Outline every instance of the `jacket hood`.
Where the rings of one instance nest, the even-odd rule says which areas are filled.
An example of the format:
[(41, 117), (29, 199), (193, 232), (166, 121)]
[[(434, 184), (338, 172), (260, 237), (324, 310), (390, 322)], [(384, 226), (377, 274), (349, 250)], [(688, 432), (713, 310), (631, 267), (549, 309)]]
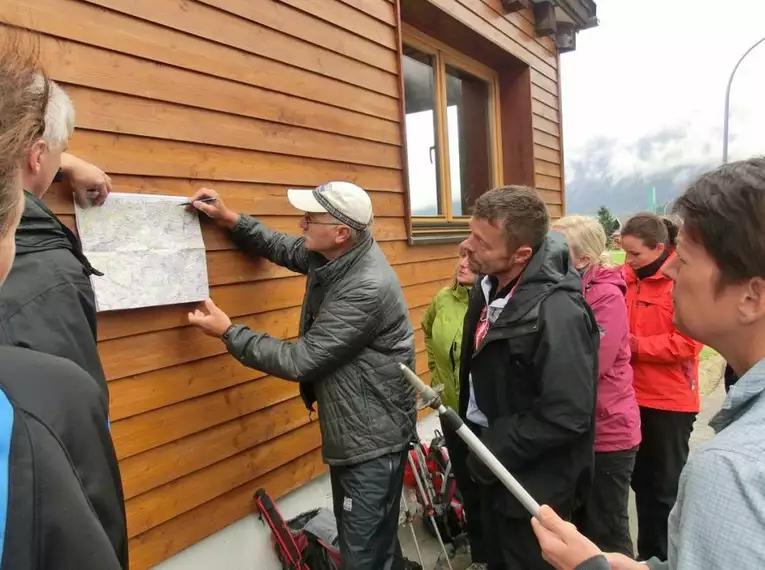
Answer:
[(555, 290), (565, 290), (578, 293), (582, 293), (582, 281), (579, 274), (571, 263), (568, 243), (562, 233), (553, 231), (548, 233), (539, 249), (535, 252), (523, 272), (510, 304), (514, 307), (511, 311), (504, 311), (500, 319), (506, 321), (511, 321), (523, 317), (527, 312), (538, 304), (539, 299), (547, 296)]
[(25, 206), (16, 235), (16, 245), (17, 255), (21, 255), (56, 249), (66, 249), (72, 251), (73, 247), (64, 230), (61, 223), (42, 201), (25, 190), (24, 194)]
[(589, 287), (600, 285), (612, 285), (619, 288), (624, 293), (626, 293), (627, 287), (622, 268), (618, 266), (608, 267), (595, 266), (589, 269), (582, 279), (585, 291)]
[(17, 230), (15, 239), (17, 256), (59, 249), (68, 250), (74, 255), (90, 275), (102, 276), (103, 274), (92, 266), (83, 253), (81, 243), (78, 237), (58, 219), (43, 201), (26, 191), (24, 192), (25, 204), (24, 211)]

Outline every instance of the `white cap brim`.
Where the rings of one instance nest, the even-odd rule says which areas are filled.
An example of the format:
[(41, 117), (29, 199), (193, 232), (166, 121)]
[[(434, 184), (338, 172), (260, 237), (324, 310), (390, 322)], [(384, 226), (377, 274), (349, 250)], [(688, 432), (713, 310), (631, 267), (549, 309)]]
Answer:
[(326, 213), (327, 209), (322, 206), (316, 199), (313, 194), (313, 190), (309, 189), (288, 189), (287, 194), (288, 200), (293, 207), (300, 211), (312, 213)]

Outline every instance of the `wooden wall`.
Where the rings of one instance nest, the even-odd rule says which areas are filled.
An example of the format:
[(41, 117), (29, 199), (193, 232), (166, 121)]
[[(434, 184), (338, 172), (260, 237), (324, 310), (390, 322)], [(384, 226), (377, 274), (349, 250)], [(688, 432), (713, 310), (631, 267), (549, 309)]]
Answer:
[[(0, 19), (41, 33), (41, 52), (50, 75), (67, 89), (77, 108), (77, 130), (70, 151), (99, 165), (112, 176), (116, 191), (189, 195), (202, 186), (215, 187), (233, 209), (254, 214), (276, 229), (297, 232), (298, 216), (286, 200), (286, 186), (311, 187), (332, 179), (349, 179), (370, 190), (376, 216), (374, 234), (399, 275), (417, 332), (418, 372), (428, 378), (420, 320), (434, 293), (449, 281), (455, 262), (456, 244), (408, 247), (403, 187), (399, 106), (397, 6), (390, 0), (16, 0), (1, 3)], [(223, 344), (186, 326), (187, 305), (101, 314), (99, 333), (101, 355), (110, 384), (112, 431), (124, 479), (133, 570), (150, 567), (251, 512), (251, 494), (261, 486), (278, 497), (323, 473), (318, 426), (310, 422), (295, 385), (243, 367), (225, 353)], [(531, 64), (535, 177), (554, 209), (562, 200), (557, 61), (550, 40), (532, 40), (531, 14), (499, 16), (499, 0), (435, 0), (442, 8)], [(235, 320), (284, 339), (296, 338), (304, 278), (239, 253), (222, 232), (204, 225), (213, 300)], [(65, 222), (73, 224), (71, 198), (51, 190), (46, 200)]]

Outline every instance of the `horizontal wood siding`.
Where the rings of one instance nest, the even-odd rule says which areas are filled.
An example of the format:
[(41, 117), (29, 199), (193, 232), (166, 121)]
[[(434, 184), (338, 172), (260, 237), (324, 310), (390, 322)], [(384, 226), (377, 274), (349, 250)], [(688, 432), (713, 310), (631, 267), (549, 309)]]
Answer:
[[(455, 244), (410, 247), (407, 242), (407, 200), (403, 192), (398, 64), (397, 3), (388, 0), (17, 0), (0, 6), (3, 22), (39, 32), (41, 53), (49, 74), (66, 88), (77, 108), (77, 128), (69, 150), (109, 172), (116, 191), (188, 196), (201, 187), (216, 187), (231, 208), (256, 215), (272, 228), (296, 233), (299, 217), (286, 200), (286, 186), (314, 186), (331, 179), (352, 180), (369, 190), (376, 214), (374, 234), (400, 278), (416, 332), (417, 372), (428, 379), (421, 319), (436, 290), (448, 284), (455, 264)], [(187, 305), (100, 314), (99, 345), (111, 392), (112, 432), (123, 474), (133, 570), (147, 569), (251, 512), (253, 490), (263, 486), (277, 498), (323, 473), (318, 426), (309, 420), (295, 385), (242, 366), (227, 354), (222, 344), (187, 326)], [(562, 175), (557, 60), (551, 40), (534, 38), (531, 14), (501, 15), (500, 0), (432, 0), (436, 5), (531, 66), (536, 183), (556, 216), (561, 214)], [(305, 278), (239, 252), (224, 232), (203, 221), (212, 299), (235, 320), (283, 339), (296, 339)], [(71, 197), (54, 188), (45, 199), (68, 226), (75, 227)]]
[[(454, 266), (455, 246), (408, 247), (405, 219), (406, 200), (402, 190), (396, 5), (388, 0), (129, 0), (21, 0), (1, 5), (0, 16), (7, 23), (39, 32), (41, 53), (48, 72), (67, 89), (77, 108), (77, 128), (70, 151), (110, 172), (116, 191), (188, 196), (200, 187), (215, 187), (233, 209), (258, 215), (270, 227), (297, 234), (299, 217), (286, 200), (286, 186), (314, 186), (331, 179), (353, 180), (371, 192), (376, 218), (374, 234), (399, 275), (417, 332), (418, 372), (428, 377), (420, 320), (436, 289), (446, 284)], [(226, 353), (222, 344), (187, 326), (187, 305), (102, 314), (99, 320), (99, 346), (111, 393), (112, 433), (122, 468), (133, 570), (150, 567), (251, 512), (253, 490), (262, 486), (278, 497), (323, 473), (319, 432), (298, 396), (298, 386), (244, 367)], [(212, 297), (235, 320), (283, 339), (295, 339), (305, 278), (239, 252), (223, 232), (204, 222)], [(45, 199), (67, 225), (74, 227), (71, 197), (53, 189)]]

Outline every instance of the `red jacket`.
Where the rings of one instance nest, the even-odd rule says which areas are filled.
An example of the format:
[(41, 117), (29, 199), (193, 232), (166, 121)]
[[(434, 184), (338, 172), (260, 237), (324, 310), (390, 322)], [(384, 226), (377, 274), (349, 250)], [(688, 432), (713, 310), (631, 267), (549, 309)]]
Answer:
[[(651, 277), (639, 281), (631, 267), (625, 264), (624, 268), (627, 284), (627, 303), (630, 326), (634, 383), (638, 404), (643, 407), (669, 411), (698, 412), (700, 408), (698, 385), (699, 356), (702, 348), (701, 344), (678, 332), (673, 323), (672, 281), (664, 275), (661, 269)], [(673, 253), (667, 261), (673, 258)]]

